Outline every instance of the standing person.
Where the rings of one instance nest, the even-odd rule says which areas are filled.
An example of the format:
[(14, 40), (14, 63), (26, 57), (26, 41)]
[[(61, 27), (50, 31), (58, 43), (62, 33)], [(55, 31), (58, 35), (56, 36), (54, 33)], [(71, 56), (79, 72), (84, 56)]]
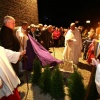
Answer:
[(40, 35), (41, 39), (41, 43), (44, 47), (45, 49), (49, 50), (50, 45), (50, 41), (52, 37), (52, 33), (53, 29), (52, 30), (52, 25), (50, 25), (46, 28), (48, 29), (46, 29), (41, 32), (41, 37)]
[(36, 28), (35, 37), (40, 44), (41, 42), (41, 34), (43, 30), (43, 24), (39, 23), (41, 24), (38, 24)]
[(54, 47), (59, 47), (61, 45), (59, 43), (61, 34), (60, 30), (57, 26), (52, 34), (53, 36), (52, 35), (54, 43)]
[(21, 100), (20, 96), (18, 92), (17, 87), (20, 83), (20, 81), (16, 74), (11, 65), (11, 63), (17, 63), (22, 57), (26, 52), (26, 51), (19, 52), (15, 52), (11, 50), (7, 49), (3, 48), (5, 47), (0, 46), (0, 100)]
[(87, 53), (89, 49), (89, 46), (92, 42), (94, 38), (95, 32), (92, 28), (91, 28), (89, 32), (88, 33), (88, 37), (84, 40), (83, 45), (83, 59), (86, 60), (88, 58)]
[[(0, 39), (1, 44), (4, 48), (12, 50), (18, 52), (20, 49), (20, 44), (16, 36), (13, 31), (15, 26), (15, 19), (11, 16), (5, 16), (4, 19), (4, 24), (1, 28)], [(18, 62), (15, 64), (11, 63), (13, 67), (14, 70), (19, 77), (20, 77), (21, 74), (19, 72), (19, 62)]]
[[(94, 46), (95, 44), (94, 49), (94, 53), (96, 57), (97, 57), (100, 50), (100, 42), (96, 42), (95, 40)], [(98, 27), (96, 29), (96, 34), (95, 38), (98, 40), (100, 40), (100, 22), (98, 22)]]
[(21, 27), (19, 27), (16, 31), (16, 35), (20, 43), (20, 51), (24, 49), (26, 49), (28, 37), (27, 33), (28, 34), (27, 30), (28, 28), (28, 23), (25, 21), (23, 21)]
[(32, 25), (31, 23), (30, 28), (29, 34), (36, 40), (36, 27), (33, 23)]
[(98, 22), (98, 28), (97, 26), (96, 31), (97, 39), (99, 39), (100, 37), (100, 22)]
[[(20, 51), (25, 50), (26, 50), (27, 43), (28, 37), (28, 31), (27, 33), (28, 26), (28, 22), (27, 21), (23, 21), (21, 27), (19, 27), (16, 31), (16, 35), (20, 43)], [(21, 60), (19, 63), (19, 71), (22, 72), (26, 70), (22, 70), (25, 68), (23, 68), (24, 66)]]
[(78, 63), (79, 58), (81, 55), (82, 46), (82, 42), (81, 35), (79, 31), (75, 26), (75, 23), (71, 23), (70, 26), (70, 28), (65, 36), (65, 48), (63, 53), (64, 59), (64, 61), (72, 62), (72, 63), (77, 65)]

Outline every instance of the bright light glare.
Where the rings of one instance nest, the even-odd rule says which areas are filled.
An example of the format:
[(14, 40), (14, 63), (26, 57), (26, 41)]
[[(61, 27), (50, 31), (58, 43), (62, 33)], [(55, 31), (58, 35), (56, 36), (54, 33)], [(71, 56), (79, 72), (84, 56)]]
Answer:
[(87, 20), (86, 23), (90, 23), (90, 20)]

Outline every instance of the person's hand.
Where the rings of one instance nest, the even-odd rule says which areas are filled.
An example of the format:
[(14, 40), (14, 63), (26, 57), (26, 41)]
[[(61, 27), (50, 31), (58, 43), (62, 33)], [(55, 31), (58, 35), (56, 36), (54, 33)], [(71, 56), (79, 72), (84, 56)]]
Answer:
[(20, 52), (20, 55), (19, 60), (21, 60), (26, 53), (26, 50), (24, 50)]
[(66, 41), (71, 42), (73, 41), (70, 39)]
[(41, 44), (43, 44), (43, 41), (41, 41)]
[(76, 41), (76, 39), (73, 39), (71, 40)]
[(21, 51), (20, 56), (24, 56), (26, 54), (26, 50), (22, 50), (24, 51)]
[(95, 58), (91, 58), (92, 62), (92, 66), (93, 65), (99, 66), (97, 65), (100, 64), (100, 63), (99, 59), (96, 60)]

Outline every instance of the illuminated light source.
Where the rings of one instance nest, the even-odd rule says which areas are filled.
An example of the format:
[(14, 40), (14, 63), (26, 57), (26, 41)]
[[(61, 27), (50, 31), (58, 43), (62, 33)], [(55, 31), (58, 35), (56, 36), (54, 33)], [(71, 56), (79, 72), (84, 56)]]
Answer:
[(90, 23), (90, 20), (87, 20), (86, 23)]

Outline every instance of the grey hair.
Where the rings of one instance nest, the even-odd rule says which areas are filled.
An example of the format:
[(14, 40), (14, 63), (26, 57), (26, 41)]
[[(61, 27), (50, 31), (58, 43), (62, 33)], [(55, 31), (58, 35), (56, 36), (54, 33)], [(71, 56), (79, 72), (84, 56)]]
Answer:
[(52, 27), (52, 25), (48, 25), (47, 28), (48, 29)]
[(4, 17), (4, 24), (5, 24), (10, 20), (14, 20), (15, 22), (15, 20), (12, 16), (8, 16), (8, 15)]
[(71, 23), (70, 26), (75, 26), (75, 23)]

